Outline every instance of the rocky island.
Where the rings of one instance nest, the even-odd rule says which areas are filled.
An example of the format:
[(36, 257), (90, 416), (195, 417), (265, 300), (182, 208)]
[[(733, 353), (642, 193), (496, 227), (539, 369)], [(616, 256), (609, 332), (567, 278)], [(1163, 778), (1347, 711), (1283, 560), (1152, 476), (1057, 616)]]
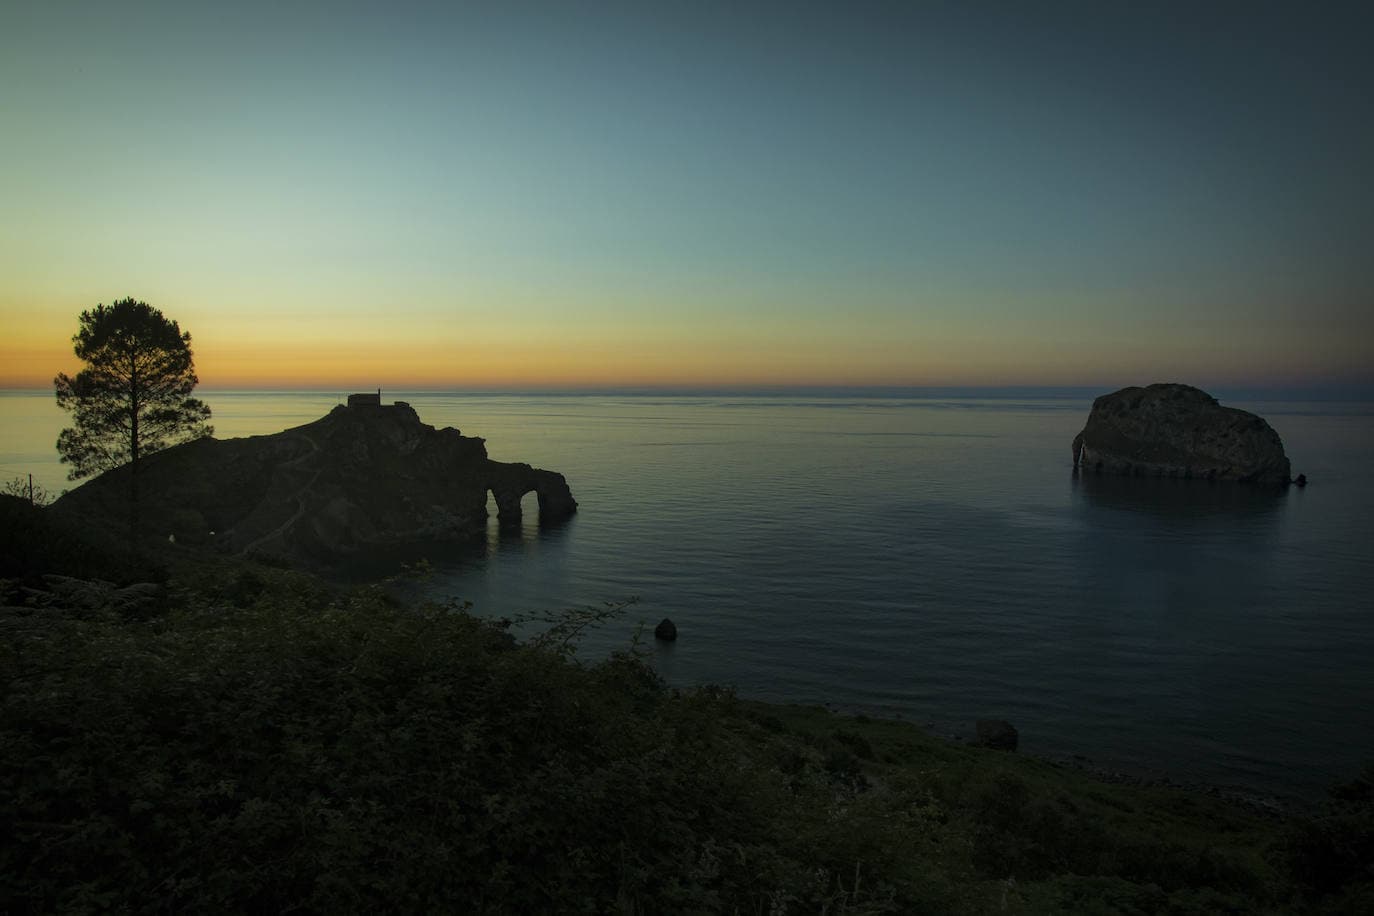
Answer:
[[(537, 492), (541, 523), (557, 521), (574, 513), (577, 506), (563, 475), (524, 464), (492, 461), (482, 439), (427, 425), (405, 401), (383, 406), (378, 395), (355, 395), (319, 420), (274, 434), (227, 440), (201, 439), (155, 453), (140, 463), (139, 479), (141, 527), (146, 533), (235, 555), (262, 555), (288, 561), (327, 562), (372, 546), (465, 537), (486, 525), (488, 492), (494, 496), (502, 526), (521, 524), (521, 496)], [(106, 473), (60, 498), (52, 509), (58, 515), (117, 530), (128, 520), (128, 467)]]
[(1103, 474), (1236, 481), (1269, 485), (1284, 485), (1290, 482), (1290, 463), (1278, 434), (1263, 418), (1243, 410), (1221, 406), (1217, 400), (1200, 389), (1182, 384), (1169, 383), (1127, 388), (1096, 398), (1084, 429), (1074, 438), (1072, 446), (1074, 468)]

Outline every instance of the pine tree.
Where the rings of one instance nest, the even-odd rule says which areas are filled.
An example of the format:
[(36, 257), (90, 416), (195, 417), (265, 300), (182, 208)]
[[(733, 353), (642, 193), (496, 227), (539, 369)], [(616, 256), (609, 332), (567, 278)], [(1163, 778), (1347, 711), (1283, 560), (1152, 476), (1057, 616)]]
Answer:
[(139, 459), (173, 444), (211, 435), (210, 407), (189, 395), (199, 381), (194, 371), (191, 335), (147, 303), (128, 298), (81, 312), (79, 332), (73, 337), (75, 355), (87, 365), (73, 377), (61, 372), (54, 380), (58, 406), (72, 413), (74, 425), (60, 432), (57, 445), (62, 463), (70, 465), (68, 479), (75, 480), (127, 465), (130, 469), (131, 524), (136, 531)]

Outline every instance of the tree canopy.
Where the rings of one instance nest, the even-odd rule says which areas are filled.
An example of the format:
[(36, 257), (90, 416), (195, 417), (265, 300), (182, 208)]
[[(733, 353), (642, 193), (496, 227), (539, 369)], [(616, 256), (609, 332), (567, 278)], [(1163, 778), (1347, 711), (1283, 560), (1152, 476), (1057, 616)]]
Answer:
[(184, 441), (211, 435), (210, 408), (203, 402), (189, 396), (198, 382), (194, 369), (191, 336), (159, 310), (142, 301), (127, 298), (80, 313), (80, 331), (73, 337), (74, 353), (87, 365), (73, 377), (61, 372), (54, 380), (58, 405), (72, 413), (74, 425), (60, 432), (57, 444), (62, 463), (70, 465), (69, 479), (75, 480), (138, 461), (140, 457)]

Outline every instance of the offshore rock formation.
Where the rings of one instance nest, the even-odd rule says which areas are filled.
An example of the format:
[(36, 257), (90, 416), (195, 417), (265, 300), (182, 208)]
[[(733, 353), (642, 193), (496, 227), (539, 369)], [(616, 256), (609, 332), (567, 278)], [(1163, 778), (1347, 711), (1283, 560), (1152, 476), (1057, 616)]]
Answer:
[[(488, 459), (483, 439), (424, 424), (407, 403), (386, 406), (374, 402), (338, 407), (317, 421), (276, 434), (229, 440), (202, 439), (158, 452), (141, 462), (139, 477), (141, 531), (184, 545), (207, 546), (230, 554), (275, 556), (287, 560), (330, 562), (372, 546), (465, 537), (481, 530), (487, 521), (487, 492), (494, 494), (502, 526), (521, 524), (521, 496), (537, 492), (541, 523), (554, 522), (574, 513), (577, 505), (562, 474)], [(55, 512), (116, 531), (127, 520), (128, 467), (107, 473), (68, 493), (52, 506)]]
[(1216, 399), (1196, 388), (1180, 384), (1152, 384), (1145, 388), (1130, 387), (1096, 398), (1084, 429), (1073, 440), (1074, 467), (1103, 474), (1244, 481), (1259, 484), (1283, 485), (1290, 481), (1290, 464), (1278, 435), (1263, 418), (1246, 411), (1220, 406)]

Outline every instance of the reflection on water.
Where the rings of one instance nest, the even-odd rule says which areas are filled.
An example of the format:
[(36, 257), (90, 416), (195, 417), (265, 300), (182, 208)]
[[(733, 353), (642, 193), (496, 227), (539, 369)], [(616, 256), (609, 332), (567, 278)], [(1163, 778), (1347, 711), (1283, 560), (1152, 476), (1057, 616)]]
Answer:
[(574, 521), (575, 516), (562, 517), (547, 521), (542, 518), (536, 493), (532, 490), (521, 498), (521, 516), (518, 522), (503, 521), (500, 517), (495, 499), (489, 490), (487, 504), (487, 521), (481, 558), (498, 554), (533, 553), (540, 549), (541, 543), (565, 537), (569, 526)]
[[(478, 573), (493, 564), (508, 563), (547, 565), (552, 561), (548, 554), (558, 552), (575, 524), (576, 515), (545, 524), (539, 521), (537, 506), (523, 505), (524, 514), (519, 525), (500, 526), (493, 504), (485, 529), (467, 537), (425, 539), (371, 546), (334, 564), (323, 564), (318, 568), (331, 578), (344, 583), (359, 584), (391, 580), (403, 582), (428, 564), (433, 574), (440, 577), (457, 576), (472, 572)], [(413, 587), (398, 586), (400, 593), (415, 597), (429, 596), (431, 586), (420, 584)]]
[(1166, 519), (1203, 519), (1211, 517), (1277, 517), (1286, 505), (1287, 488), (1254, 486), (1228, 481), (1183, 480), (1164, 478), (1139, 478), (1077, 473), (1072, 476), (1074, 499), (1084, 501), (1092, 507), (1140, 513)]

